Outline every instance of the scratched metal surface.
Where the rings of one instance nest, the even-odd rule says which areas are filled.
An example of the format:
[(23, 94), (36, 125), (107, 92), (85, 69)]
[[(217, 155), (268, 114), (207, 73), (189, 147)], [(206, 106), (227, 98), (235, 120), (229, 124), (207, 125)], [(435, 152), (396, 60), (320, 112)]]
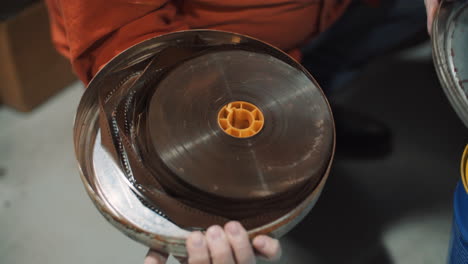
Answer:
[(468, 69), (467, 65), (468, 59), (468, 1), (463, 0), (459, 1), (444, 1), (442, 2), (433, 25), (433, 35), (432, 40), (434, 61), (438, 75), (445, 92), (457, 113), (467, 127), (468, 125)]

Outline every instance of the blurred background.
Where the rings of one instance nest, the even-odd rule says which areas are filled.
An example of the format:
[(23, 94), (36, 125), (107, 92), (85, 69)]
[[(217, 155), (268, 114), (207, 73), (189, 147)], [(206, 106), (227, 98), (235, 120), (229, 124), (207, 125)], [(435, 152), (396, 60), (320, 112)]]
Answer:
[[(434, 69), (429, 40), (425, 39), (412, 45), (406, 46), (371, 61), (355, 79), (345, 85), (345, 91), (332, 99), (350, 109), (366, 113), (386, 123), (393, 133), (392, 150), (387, 156), (356, 159), (351, 156), (337, 157), (328, 183), (320, 200), (305, 220), (283, 239), (284, 255), (280, 263), (444, 263), (447, 257), (452, 217), (452, 197), (457, 182), (460, 178), (459, 165), (461, 154), (466, 143), (466, 129), (453, 111), (441, 88)], [(3, 104), (0, 108), (0, 263), (116, 263), (142, 263), (147, 248), (126, 237), (107, 223), (94, 207), (82, 185), (74, 155), (72, 133), (74, 114), (85, 87), (72, 75), (68, 62), (57, 54), (50, 43), (46, 9), (41, 1), (18, 1), (16, 5), (3, 7), (0, 21), (0, 100)]]

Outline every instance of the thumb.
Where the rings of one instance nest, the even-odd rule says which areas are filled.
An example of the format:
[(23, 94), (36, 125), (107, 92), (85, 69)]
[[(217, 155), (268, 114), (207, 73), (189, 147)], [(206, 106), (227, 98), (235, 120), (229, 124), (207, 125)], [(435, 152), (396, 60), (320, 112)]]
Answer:
[(264, 235), (260, 235), (256, 237), (255, 237), (252, 243), (256, 251), (262, 255), (260, 256), (262, 256), (271, 261), (276, 261), (280, 259), (282, 252), (280, 244), (278, 240)]

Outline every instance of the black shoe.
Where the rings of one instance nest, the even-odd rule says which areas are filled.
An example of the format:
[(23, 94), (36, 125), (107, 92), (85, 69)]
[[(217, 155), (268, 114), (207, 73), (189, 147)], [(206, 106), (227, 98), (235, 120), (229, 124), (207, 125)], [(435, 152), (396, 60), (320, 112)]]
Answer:
[(341, 107), (332, 107), (336, 128), (337, 143), (336, 148), (336, 153), (337, 157), (354, 158), (381, 158), (387, 155), (391, 152), (392, 142), (392, 137), (390, 129), (383, 123), (363, 114)]

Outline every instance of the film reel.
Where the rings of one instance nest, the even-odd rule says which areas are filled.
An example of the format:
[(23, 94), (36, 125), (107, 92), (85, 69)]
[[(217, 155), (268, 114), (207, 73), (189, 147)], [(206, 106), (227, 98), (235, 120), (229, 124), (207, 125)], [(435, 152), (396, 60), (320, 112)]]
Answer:
[(333, 156), (334, 144), (334, 127), (331, 112), (323, 93), (310, 75), (296, 62), (278, 50), (262, 42), (243, 36), (226, 32), (198, 30), (173, 33), (143, 42), (123, 52), (103, 68), (90, 84), (80, 104), (75, 123), (75, 147), (85, 187), (99, 210), (109, 221), (132, 238), (151, 247), (180, 256), (185, 254), (183, 242), (188, 231), (233, 219), (241, 221), (248, 229), (251, 236), (261, 233), (280, 236), (293, 227), (313, 207), (325, 183)]

